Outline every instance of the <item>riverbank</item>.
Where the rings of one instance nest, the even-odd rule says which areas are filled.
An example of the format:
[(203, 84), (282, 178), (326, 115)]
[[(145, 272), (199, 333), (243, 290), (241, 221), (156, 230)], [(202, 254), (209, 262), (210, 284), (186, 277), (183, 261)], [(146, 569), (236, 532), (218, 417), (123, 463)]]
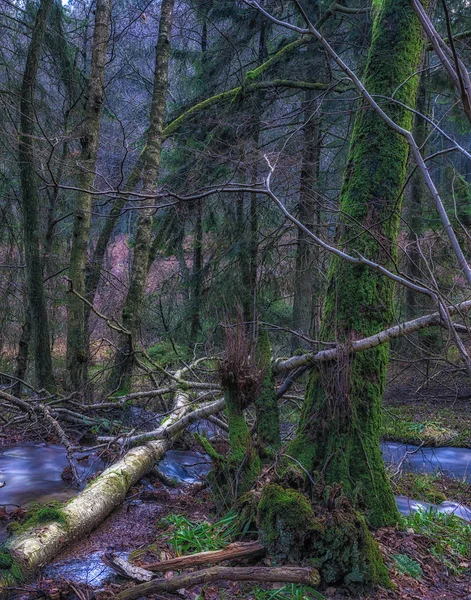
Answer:
[(471, 415), (469, 399), (452, 398), (447, 401), (438, 396), (430, 395), (422, 397), (413, 396), (408, 389), (404, 389), (402, 393), (395, 391), (393, 396), (391, 392), (386, 395), (384, 404), (381, 436), (383, 440), (394, 441), (410, 444), (436, 447), (449, 446), (471, 448)]

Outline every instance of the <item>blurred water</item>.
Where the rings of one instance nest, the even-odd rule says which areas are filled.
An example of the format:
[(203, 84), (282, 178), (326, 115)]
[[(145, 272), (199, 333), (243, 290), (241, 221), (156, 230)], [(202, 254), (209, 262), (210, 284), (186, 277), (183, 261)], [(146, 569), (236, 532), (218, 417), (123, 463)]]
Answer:
[(403, 460), (401, 467), (404, 471), (408, 471), (424, 473), (442, 473), (449, 476), (456, 477), (471, 482), (471, 449), (466, 448), (448, 447), (441, 447), (437, 448), (429, 447), (421, 447), (393, 442), (386, 442), (381, 445), (385, 462), (393, 466), (398, 465)]

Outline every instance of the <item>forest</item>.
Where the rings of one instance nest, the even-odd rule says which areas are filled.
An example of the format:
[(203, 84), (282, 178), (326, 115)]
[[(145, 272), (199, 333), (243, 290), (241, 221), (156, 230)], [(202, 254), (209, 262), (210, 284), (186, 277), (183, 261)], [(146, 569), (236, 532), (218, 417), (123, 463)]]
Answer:
[(7, 600), (242, 600), (455, 600), (471, 599), (471, 13), (469, 0), (23, 0), (0, 0), (0, 331), (0, 598)]

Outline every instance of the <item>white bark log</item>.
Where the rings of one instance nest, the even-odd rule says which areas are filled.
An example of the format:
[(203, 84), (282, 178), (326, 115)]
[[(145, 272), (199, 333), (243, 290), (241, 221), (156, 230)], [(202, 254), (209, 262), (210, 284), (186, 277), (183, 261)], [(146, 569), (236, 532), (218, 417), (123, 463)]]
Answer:
[[(46, 524), (14, 537), (7, 542), (7, 546), (14, 558), (22, 567), (26, 577), (30, 576), (39, 567), (48, 563), (61, 549), (84, 536), (96, 527), (118, 506), (123, 502), (130, 487), (147, 474), (162, 457), (169, 447), (173, 438), (187, 426), (188, 420), (184, 418), (191, 412), (191, 401), (187, 395), (181, 392), (176, 397), (173, 413), (160, 429), (164, 439), (149, 441), (144, 445), (132, 449), (120, 460), (108, 468), (80, 493), (64, 505), (63, 510), (68, 525), (53, 522)], [(6, 583), (0, 577), (0, 598), (2, 588), (6, 588)], [(219, 403), (213, 403), (215, 413), (220, 410)]]

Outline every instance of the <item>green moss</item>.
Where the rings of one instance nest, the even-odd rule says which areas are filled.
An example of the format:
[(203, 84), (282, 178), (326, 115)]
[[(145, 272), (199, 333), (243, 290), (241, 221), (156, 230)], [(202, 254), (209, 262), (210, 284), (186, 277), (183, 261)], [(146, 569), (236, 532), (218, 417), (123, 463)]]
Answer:
[(47, 505), (33, 505), (27, 513), (21, 523), (15, 522), (9, 524), (8, 530), (11, 534), (18, 535), (33, 528), (50, 523), (55, 522), (67, 528), (67, 517), (63, 510), (62, 505), (54, 502)]
[(3, 586), (8, 586), (20, 583), (24, 580), (24, 575), (23, 570), (20, 564), (12, 555), (9, 549), (4, 546), (0, 546), (0, 592)]
[(4, 570), (6, 569), (10, 569), (13, 563), (13, 558), (10, 552), (4, 548), (0, 548), (0, 569)]
[(257, 522), (261, 541), (278, 561), (296, 561), (301, 560), (309, 549), (314, 534), (322, 530), (322, 526), (315, 517), (309, 502), (303, 494), (293, 489), (287, 489), (275, 484), (265, 485), (258, 507)]
[(271, 349), (270, 342), (267, 331), (260, 332), (256, 350), (256, 357), (258, 366), (264, 374), (261, 391), (255, 400), (256, 418), (256, 426), (257, 438), (262, 450), (278, 450), (281, 444), (280, 431), (280, 418), (278, 404), (275, 389), (275, 381), (271, 365)]
[(198, 438), (207, 452), (214, 458), (215, 462), (209, 476), (209, 481), (217, 500), (220, 509), (225, 510), (234, 506), (240, 497), (247, 493), (255, 483), (261, 471), (262, 465), (260, 457), (246, 421), (236, 393), (226, 389), (225, 394), (228, 419), (230, 450), (226, 458), (221, 457), (212, 447), (206, 439), (201, 436)]
[(388, 574), (378, 547), (369, 531), (363, 516), (351, 508), (342, 498), (332, 510), (323, 509), (321, 503), (316, 504), (316, 513), (307, 497), (294, 489), (286, 489), (274, 483), (264, 486), (257, 511), (257, 522), (261, 541), (267, 548), (274, 561), (278, 563), (305, 561), (319, 568), (323, 584), (342, 583), (349, 585), (360, 585), (379, 584), (385, 586), (390, 586)]
[(212, 460), (218, 463), (222, 463), (224, 461), (224, 457), (218, 453), (208, 439), (203, 435), (196, 433), (195, 436), (197, 440), (198, 440), (204, 451)]
[(246, 81), (252, 81), (260, 77), (261, 74), (281, 60), (285, 58), (296, 49), (307, 43), (308, 39), (304, 38), (300, 38), (296, 40), (287, 44), (282, 48), (275, 54), (261, 65), (255, 69), (247, 72), (246, 77)]

